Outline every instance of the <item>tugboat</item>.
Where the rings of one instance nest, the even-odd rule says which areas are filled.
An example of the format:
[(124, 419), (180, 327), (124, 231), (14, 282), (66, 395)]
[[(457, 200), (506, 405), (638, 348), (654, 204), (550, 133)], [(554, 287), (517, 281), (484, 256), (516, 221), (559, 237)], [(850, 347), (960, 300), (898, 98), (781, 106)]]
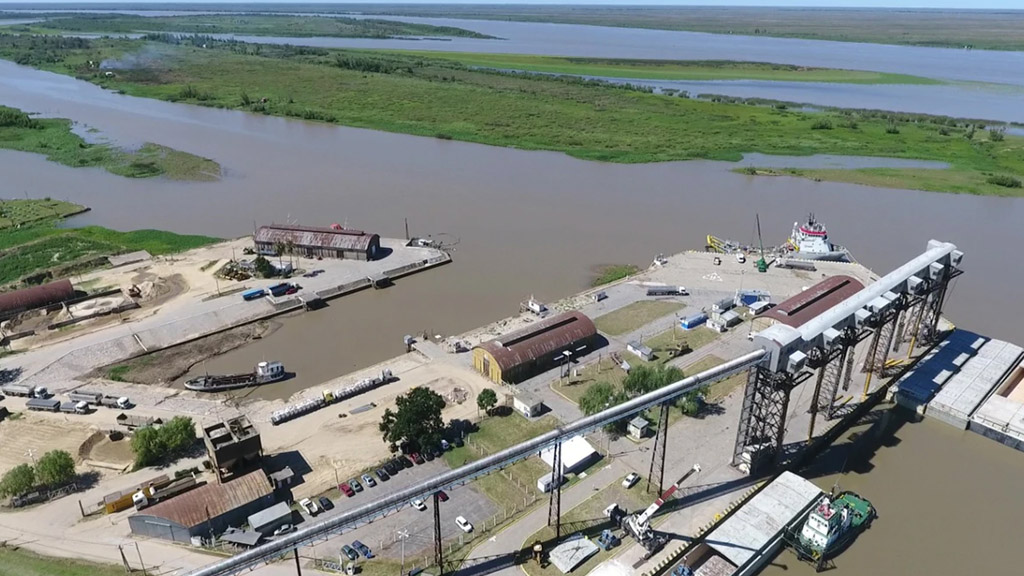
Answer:
[(788, 245), (798, 258), (809, 260), (836, 261), (847, 262), (852, 260), (849, 251), (843, 247), (829, 242), (827, 231), (823, 224), (815, 220), (814, 214), (810, 213), (807, 223), (801, 225), (795, 221)]
[(277, 381), (283, 379), (286, 375), (283, 364), (276, 361), (272, 362), (260, 361), (252, 372), (236, 374), (218, 375), (206, 375), (187, 380), (184, 385), (187, 390), (203, 392), (218, 392), (260, 385)]
[(853, 541), (857, 534), (867, 528), (876, 515), (875, 509), (869, 501), (850, 491), (836, 492), (835, 486), (831, 493), (822, 497), (811, 511), (793, 543), (799, 557), (813, 561), (820, 567), (826, 561), (840, 552)]

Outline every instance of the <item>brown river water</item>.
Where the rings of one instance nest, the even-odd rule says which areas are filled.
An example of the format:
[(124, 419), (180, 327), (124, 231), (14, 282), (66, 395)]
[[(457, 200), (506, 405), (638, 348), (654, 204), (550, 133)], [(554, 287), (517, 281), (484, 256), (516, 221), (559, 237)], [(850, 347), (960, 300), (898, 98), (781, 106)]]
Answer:
[(154, 228), (227, 237), (250, 233), (255, 223), (294, 221), (315, 226), (339, 222), (398, 238), (404, 234), (403, 218), (409, 218), (412, 234), (446, 234), (457, 241), (452, 265), (403, 279), (392, 289), (363, 293), (331, 302), (326, 310), (289, 320), (269, 338), (205, 363), (209, 371), (245, 369), (261, 358), (282, 360), (298, 377), (266, 392), (279, 397), (402, 352), (402, 335), (426, 330), (447, 336), (511, 315), (526, 296), (554, 300), (585, 288), (594, 265), (614, 263), (648, 264), (655, 254), (701, 248), (708, 233), (754, 242), (754, 214), (759, 213), (766, 243), (783, 242), (794, 222), (812, 211), (828, 225), (833, 240), (846, 244), (865, 265), (884, 273), (922, 251), (929, 237), (956, 242), (966, 252), (968, 273), (956, 282), (948, 310), (954, 321), (990, 335), (1024, 341), (1024, 329), (1009, 311), (1018, 308), (1017, 287), (1024, 284), (1024, 267), (1010, 265), (1012, 248), (1024, 245), (1024, 200), (880, 189), (787, 178), (756, 178), (730, 173), (733, 164), (701, 161), (627, 165), (580, 161), (559, 153), (523, 151), (275, 118), (115, 95), (78, 80), (0, 62), (0, 103), (51, 116), (67, 117), (99, 130), (106, 138), (128, 145), (151, 141), (215, 159), (223, 165), (226, 176), (215, 184), (123, 179), (100, 170), (63, 167), (31, 154), (0, 152), (6, 195), (66, 198), (95, 208), (71, 224), (97, 224), (119, 229)]
[[(837, 575), (952, 576), (971, 574), (1020, 575), (1018, 543), (1024, 502), (1019, 483), (1024, 476), (1024, 455), (972, 432), (957, 430), (933, 419), (911, 424), (898, 412), (882, 426), (887, 431), (876, 440), (873, 432), (862, 426), (851, 429), (852, 434), (866, 434), (867, 449), (847, 457), (840, 446), (839, 457), (826, 464), (846, 473), (807, 477), (827, 492), (838, 480), (840, 489), (856, 491), (874, 504), (879, 513), (869, 529), (858, 536), (848, 549), (834, 559), (835, 569), (824, 573)], [(816, 573), (810, 565), (799, 562), (791, 551), (785, 550), (761, 574), (765, 576), (810, 576)]]

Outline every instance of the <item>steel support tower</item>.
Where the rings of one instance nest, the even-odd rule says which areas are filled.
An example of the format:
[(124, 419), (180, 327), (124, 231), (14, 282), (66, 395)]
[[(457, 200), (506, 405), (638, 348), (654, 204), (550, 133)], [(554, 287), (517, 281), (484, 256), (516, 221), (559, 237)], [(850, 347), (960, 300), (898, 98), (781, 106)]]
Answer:
[(657, 494), (661, 494), (663, 490), (664, 475), (667, 441), (669, 417), (669, 411), (672, 405), (669, 401), (660, 406), (659, 420), (655, 438), (650, 467), (647, 479), (646, 489), (649, 493), (652, 483), (656, 478)]
[(553, 526), (554, 528), (556, 543), (560, 538), (560, 497), (562, 481), (561, 443), (556, 443), (553, 447), (552, 470), (551, 481), (552, 483), (549, 504), (548, 526)]
[(755, 474), (765, 465), (773, 465), (780, 452), (783, 442), (790, 392), (796, 384), (795, 375), (785, 371), (773, 372), (765, 366), (758, 365), (749, 369), (748, 380), (739, 423), (732, 464), (742, 469), (745, 467), (749, 474)]
[(435, 563), (438, 567), (439, 573), (442, 576), (445, 574), (445, 570), (443, 554), (443, 546), (441, 532), (440, 509), (440, 501), (439, 492), (435, 492), (432, 497), (433, 504), (434, 524), (434, 549)]

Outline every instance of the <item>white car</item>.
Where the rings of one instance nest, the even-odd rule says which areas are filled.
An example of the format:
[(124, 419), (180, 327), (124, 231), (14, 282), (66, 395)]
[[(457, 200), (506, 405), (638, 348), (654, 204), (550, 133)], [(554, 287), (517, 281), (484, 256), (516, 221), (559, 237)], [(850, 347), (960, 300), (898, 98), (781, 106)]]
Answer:
[(425, 511), (427, 508), (423, 500), (421, 499), (416, 499), (411, 502), (411, 504), (414, 508), (420, 511)]
[(460, 529), (467, 533), (473, 532), (473, 527), (471, 523), (462, 516), (458, 516), (455, 520), (455, 522)]
[(305, 512), (311, 516), (314, 516), (320, 512), (317, 506), (310, 498), (305, 498), (299, 501), (299, 505)]
[(623, 488), (628, 489), (632, 487), (637, 484), (640, 479), (640, 477), (636, 472), (628, 474), (623, 480), (621, 484), (622, 484)]

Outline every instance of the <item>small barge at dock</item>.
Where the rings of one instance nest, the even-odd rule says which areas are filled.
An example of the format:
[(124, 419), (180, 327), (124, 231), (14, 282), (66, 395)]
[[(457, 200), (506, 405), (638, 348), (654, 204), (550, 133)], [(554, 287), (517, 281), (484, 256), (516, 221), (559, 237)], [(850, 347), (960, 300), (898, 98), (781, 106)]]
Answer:
[(236, 374), (220, 375), (206, 375), (187, 380), (184, 385), (187, 390), (203, 392), (218, 392), (260, 385), (277, 381), (283, 379), (286, 375), (283, 364), (279, 362), (270, 362), (262, 361), (257, 364), (256, 368), (252, 372)]

